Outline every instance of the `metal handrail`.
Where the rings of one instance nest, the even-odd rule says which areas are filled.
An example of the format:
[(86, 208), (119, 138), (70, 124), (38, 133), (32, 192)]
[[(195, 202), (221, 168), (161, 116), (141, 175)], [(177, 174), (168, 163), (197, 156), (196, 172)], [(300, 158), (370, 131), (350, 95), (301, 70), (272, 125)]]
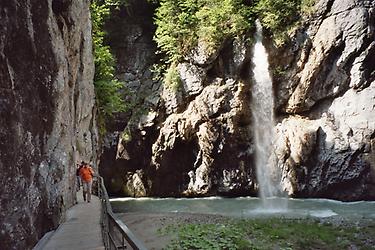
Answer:
[(98, 197), (100, 198), (102, 207), (101, 212), (101, 219), (102, 233), (105, 249), (125, 249), (129, 246), (136, 250), (148, 250), (144, 245), (130, 230), (113, 212), (109, 199), (108, 194), (105, 187), (103, 178), (100, 176), (96, 176), (98, 179)]

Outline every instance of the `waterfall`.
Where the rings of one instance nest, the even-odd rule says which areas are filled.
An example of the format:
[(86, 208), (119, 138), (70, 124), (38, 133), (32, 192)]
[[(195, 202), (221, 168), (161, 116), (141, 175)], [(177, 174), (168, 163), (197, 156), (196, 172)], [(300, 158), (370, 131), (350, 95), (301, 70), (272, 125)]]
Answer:
[(263, 207), (267, 209), (276, 209), (285, 208), (285, 206), (280, 204), (274, 204), (275, 202), (270, 198), (275, 197), (280, 194), (280, 175), (277, 167), (276, 158), (273, 153), (274, 152), (272, 143), (274, 136), (274, 106), (272, 80), (269, 72), (268, 55), (265, 48), (262, 43), (263, 36), (262, 33), (262, 27), (258, 19), (256, 25), (255, 44), (253, 50), (253, 71), (255, 82), (252, 87), (252, 114), (254, 121), (254, 137), (256, 154), (255, 159), (258, 183), (259, 185), (259, 195), (263, 202)]

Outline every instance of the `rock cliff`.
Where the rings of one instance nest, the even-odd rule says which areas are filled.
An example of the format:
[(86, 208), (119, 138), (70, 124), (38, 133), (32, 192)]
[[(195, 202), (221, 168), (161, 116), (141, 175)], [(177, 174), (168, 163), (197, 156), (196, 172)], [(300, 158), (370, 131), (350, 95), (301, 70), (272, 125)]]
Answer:
[(374, 146), (375, 124), (375, 7), (374, 1), (338, 0), (322, 0), (315, 7), (314, 14), (307, 19), (302, 27), (293, 34), (292, 41), (283, 48), (273, 50), (273, 68), (279, 67), (283, 73), (277, 76), (275, 98), (278, 102), (279, 120), (277, 127), (278, 136), (276, 149), (280, 166), (284, 173), (284, 186), (289, 194), (306, 197), (324, 197), (344, 200), (375, 199), (375, 150)]
[[(216, 51), (206, 52), (200, 44), (179, 65), (172, 65), (178, 78), (177, 84), (161, 84), (151, 80), (150, 68), (138, 65), (151, 65), (156, 59), (151, 56), (155, 50), (151, 37), (144, 35), (146, 30), (152, 30), (152, 23), (150, 18), (147, 29), (125, 24), (121, 27), (129, 31), (125, 37), (118, 36), (112, 39), (124, 39), (122, 51), (116, 53), (120, 63), (118, 72), (129, 82), (135, 97), (142, 100), (136, 105), (144, 107), (141, 113), (134, 109), (128, 124), (123, 124), (124, 130), (111, 134), (111, 157), (116, 158), (113, 164), (107, 167), (107, 180), (112, 191), (133, 196), (158, 195), (162, 196), (199, 195), (219, 194), (224, 195), (254, 195), (257, 190), (255, 170), (250, 87), (253, 82), (251, 67), (251, 45), (245, 37), (225, 41)], [(375, 199), (375, 187), (374, 136), (375, 132), (374, 51), (374, 1), (346, 0), (322, 0), (317, 3), (311, 16), (303, 18), (297, 28), (289, 34), (290, 40), (281, 47), (275, 47), (269, 39), (268, 48), (274, 84), (277, 122), (276, 126), (275, 151), (278, 158), (278, 164), (283, 174), (283, 188), (293, 197), (324, 197), (344, 200)], [(138, 56), (123, 63), (124, 55), (136, 52)], [(128, 8), (135, 4), (147, 5), (145, 1), (131, 2)], [(145, 43), (152, 49), (147, 51)]]
[[(140, 178), (143, 176), (143, 169), (146, 169), (150, 162), (151, 156), (151, 148), (152, 144), (155, 139), (153, 134), (142, 135), (140, 130), (156, 133), (154, 119), (156, 118), (155, 114), (159, 107), (161, 86), (160, 82), (154, 81), (151, 71), (153, 64), (157, 61), (156, 50), (156, 45), (152, 39), (155, 29), (153, 22), (153, 18), (154, 6), (150, 4), (148, 0), (129, 0), (126, 5), (117, 10), (113, 10), (110, 18), (106, 23), (107, 39), (117, 59), (116, 72), (116, 77), (125, 83), (124, 90), (128, 93), (126, 101), (133, 107), (128, 113), (116, 115), (112, 121), (108, 122), (108, 132), (103, 141), (103, 150), (100, 160), (100, 172), (104, 179), (109, 192), (123, 194), (124, 190), (128, 188), (132, 190), (135, 187), (127, 187), (128, 179), (140, 184), (136, 187), (142, 195), (146, 195), (146, 191)], [(126, 150), (131, 153), (131, 160), (126, 151), (122, 151), (122, 145), (118, 144), (120, 137), (127, 140), (132, 139)]]
[[(181, 81), (176, 85), (162, 85), (160, 81), (151, 80), (156, 76), (149, 70), (158, 59), (155, 55), (156, 47), (149, 32), (155, 29), (152, 20), (153, 6), (145, 1), (130, 1), (128, 5), (117, 13), (107, 25), (109, 40), (118, 60), (117, 75), (123, 80), (134, 95), (135, 105), (128, 123), (119, 125), (106, 139), (106, 147), (102, 156), (100, 169), (111, 192), (134, 196), (142, 196), (151, 195), (168, 196), (222, 194), (255, 194), (254, 187), (255, 172), (252, 166), (252, 148), (251, 119), (249, 111), (250, 91), (249, 79), (250, 49), (244, 37), (233, 41), (226, 41), (218, 51), (208, 54), (200, 46), (189, 55), (185, 61), (175, 66)], [(124, 56), (129, 54), (135, 57)]]
[(0, 249), (31, 249), (46, 232), (55, 229), (64, 218), (65, 211), (75, 203), (75, 163), (80, 160), (96, 162), (97, 133), (95, 122), (93, 76), (94, 70), (92, 52), (89, 1), (54, 0), (24, 1), (9, 0), (0, 2), (0, 19), (2, 24), (0, 28), (0, 180), (2, 186), (0, 190)]

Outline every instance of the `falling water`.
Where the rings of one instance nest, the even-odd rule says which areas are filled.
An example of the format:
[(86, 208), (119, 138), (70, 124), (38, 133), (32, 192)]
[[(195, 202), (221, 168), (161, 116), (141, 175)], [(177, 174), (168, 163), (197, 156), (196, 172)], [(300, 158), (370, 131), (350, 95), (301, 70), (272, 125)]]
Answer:
[(254, 132), (256, 151), (256, 160), (257, 178), (259, 185), (259, 194), (263, 202), (263, 207), (270, 210), (286, 209), (285, 205), (278, 202), (275, 205), (272, 198), (280, 194), (280, 178), (277, 169), (276, 159), (273, 153), (274, 152), (272, 142), (274, 135), (274, 104), (273, 97), (272, 80), (269, 72), (268, 55), (265, 48), (262, 43), (262, 27), (258, 19), (256, 22), (256, 32), (255, 39), (256, 39), (253, 51), (253, 63), (254, 67), (253, 72), (255, 80), (255, 83), (252, 88), (252, 113), (254, 120)]

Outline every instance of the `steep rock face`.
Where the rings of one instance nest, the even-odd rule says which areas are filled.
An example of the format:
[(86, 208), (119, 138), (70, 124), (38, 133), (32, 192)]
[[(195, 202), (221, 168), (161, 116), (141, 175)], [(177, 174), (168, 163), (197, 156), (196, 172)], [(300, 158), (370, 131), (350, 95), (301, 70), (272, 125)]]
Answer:
[[(315, 7), (314, 15), (305, 20), (290, 36), (291, 40), (284, 47), (276, 48), (269, 43), (271, 70), (273, 74), (277, 120), (275, 144), (275, 151), (282, 174), (282, 185), (290, 195), (300, 197), (324, 197), (344, 200), (375, 199), (374, 119), (374, 76), (374, 2), (355, 0), (320, 0)], [(252, 82), (250, 59), (250, 46), (242, 38), (231, 41), (226, 41), (216, 50), (208, 54), (200, 43), (180, 64), (174, 66), (179, 80), (171, 85), (141, 80), (142, 84), (132, 84), (136, 98), (142, 97), (144, 101), (151, 100), (139, 114), (134, 110), (123, 132), (118, 131), (113, 135), (111, 155), (117, 158), (108, 172), (113, 172), (109, 181), (119, 193), (134, 196), (155, 195), (166, 196), (223, 194), (228, 195), (253, 195), (258, 189), (255, 178), (250, 86)], [(130, 65), (139, 65), (138, 56), (134, 63), (130, 61), (124, 64), (131, 71)], [(134, 82), (143, 77), (145, 71), (140, 71), (139, 76), (129, 82)]]
[(0, 31), (0, 180), (2, 184), (0, 191), (0, 235), (1, 249), (31, 249), (37, 241), (44, 233), (55, 228), (64, 218), (66, 209), (75, 203), (75, 161), (84, 160), (96, 162), (96, 151), (97, 135), (94, 116), (93, 61), (92, 55), (89, 1), (52, 0), (34, 1), (17, 1), (11, 0), (0, 2), (0, 17), (2, 24)]
[(184, 112), (168, 116), (153, 147), (152, 163), (156, 173), (161, 176), (154, 180), (154, 192), (165, 194), (176, 192), (176, 196), (182, 192), (189, 194), (207, 194), (221, 192), (241, 192), (250, 191), (253, 187), (249, 179), (253, 179), (253, 170), (248, 165), (250, 154), (243, 153), (249, 146), (251, 136), (248, 132), (249, 119), (244, 112), (247, 108), (248, 103), (244, 102), (243, 97), (246, 90), (245, 85), (237, 79), (226, 79), (217, 78), (212, 82), (210, 82), (188, 106)]
[[(207, 56), (204, 51), (198, 48), (186, 60), (175, 66), (180, 81), (171, 85), (165, 84), (159, 93), (161, 100), (157, 108), (157, 113), (150, 111), (138, 119), (134, 119), (120, 136), (117, 154), (117, 162), (121, 159), (127, 168), (122, 169), (125, 181), (122, 189), (125, 194), (137, 196), (149, 195), (168, 196), (221, 194), (234, 195), (255, 193), (255, 188), (253, 162), (251, 123), (249, 108), (250, 94), (248, 69), (249, 65), (250, 51), (243, 38), (232, 41), (228, 41), (216, 52)], [(133, 181), (135, 174), (137, 183)]]
[[(106, 26), (109, 41), (118, 61), (117, 76), (124, 81), (127, 89), (132, 93), (130, 100), (134, 106), (130, 113), (119, 118), (130, 121), (116, 124), (105, 140), (100, 169), (110, 192), (134, 196), (157, 195), (181, 195), (184, 191), (188, 194), (206, 194), (220, 188), (223, 192), (248, 190), (253, 189), (253, 183), (249, 184), (248, 179), (252, 179), (253, 171), (247, 162), (250, 154), (240, 153), (250, 147), (248, 128), (251, 119), (243, 111), (248, 108), (248, 102), (241, 101), (245, 95), (249, 95), (248, 84), (243, 82), (239, 73), (250, 58), (242, 40), (227, 43), (226, 48), (209, 55), (199, 47), (182, 63), (175, 66), (182, 83), (163, 87), (160, 81), (154, 81), (151, 69), (156, 60), (156, 46), (152, 39), (154, 27), (152, 18), (154, 7), (145, 1), (129, 1), (127, 5), (116, 12)], [(230, 165), (226, 171), (216, 162), (214, 157)], [(223, 174), (227, 180), (225, 185), (218, 179), (224, 179)], [(173, 130), (177, 123), (181, 128), (177, 131)], [(241, 184), (234, 183), (236, 179), (241, 180)], [(224, 151), (229, 157), (222, 156)], [(243, 148), (238, 152), (238, 145)], [(236, 142), (233, 148), (231, 142)]]
[(339, 0), (322, 0), (317, 4), (315, 14), (307, 20), (304, 29), (298, 30), (292, 38), (293, 45), (289, 44), (284, 48), (274, 51), (276, 60), (272, 61), (274, 68), (279, 67), (284, 71), (277, 83), (276, 99), (278, 103), (278, 111), (283, 114), (277, 127), (278, 136), (277, 151), (280, 166), (284, 173), (284, 186), (291, 195), (310, 197), (325, 197), (345, 200), (368, 199), (375, 199), (375, 150), (374, 145), (375, 123), (375, 41), (375, 5), (373, 1)]
[[(128, 113), (119, 115), (109, 123), (109, 130), (104, 140), (101, 158), (100, 172), (104, 179), (109, 192), (114, 193), (127, 193), (132, 194), (134, 190), (140, 190), (139, 195), (146, 195), (145, 186), (137, 180), (144, 177), (143, 171), (150, 164), (151, 154), (151, 146), (155, 136), (151, 134), (154, 130), (152, 120), (157, 119), (155, 111), (160, 103), (160, 97), (161, 87), (160, 83), (152, 80), (151, 68), (156, 61), (156, 45), (152, 39), (154, 32), (153, 15), (154, 7), (146, 0), (132, 0), (118, 10), (113, 11), (110, 19), (106, 24), (106, 29), (108, 33), (108, 41), (117, 60), (116, 75), (125, 84), (124, 89), (128, 94), (127, 104), (131, 104), (132, 108)], [(118, 143), (120, 139), (126, 141), (130, 141), (126, 149)], [(133, 182), (138, 184), (133, 187)]]
[(247, 194), (254, 193), (254, 171), (252, 163), (253, 154), (252, 149), (251, 121), (249, 109), (250, 94), (249, 77), (249, 67), (250, 49), (244, 38), (225, 42), (219, 49), (208, 54), (202, 43), (175, 68), (179, 80), (169, 85), (153, 80), (157, 75), (151, 73), (150, 69), (157, 60), (155, 56), (156, 46), (152, 39), (154, 29), (152, 17), (154, 8), (147, 0), (128, 2), (127, 6), (115, 14), (106, 26), (109, 35), (108, 39), (116, 55), (118, 63), (117, 74), (125, 82), (128, 89), (133, 95), (134, 107), (129, 114), (128, 123), (119, 124), (108, 135), (100, 169), (104, 177), (110, 192), (124, 195), (137, 196), (153, 195), (164, 196), (223, 194)]

